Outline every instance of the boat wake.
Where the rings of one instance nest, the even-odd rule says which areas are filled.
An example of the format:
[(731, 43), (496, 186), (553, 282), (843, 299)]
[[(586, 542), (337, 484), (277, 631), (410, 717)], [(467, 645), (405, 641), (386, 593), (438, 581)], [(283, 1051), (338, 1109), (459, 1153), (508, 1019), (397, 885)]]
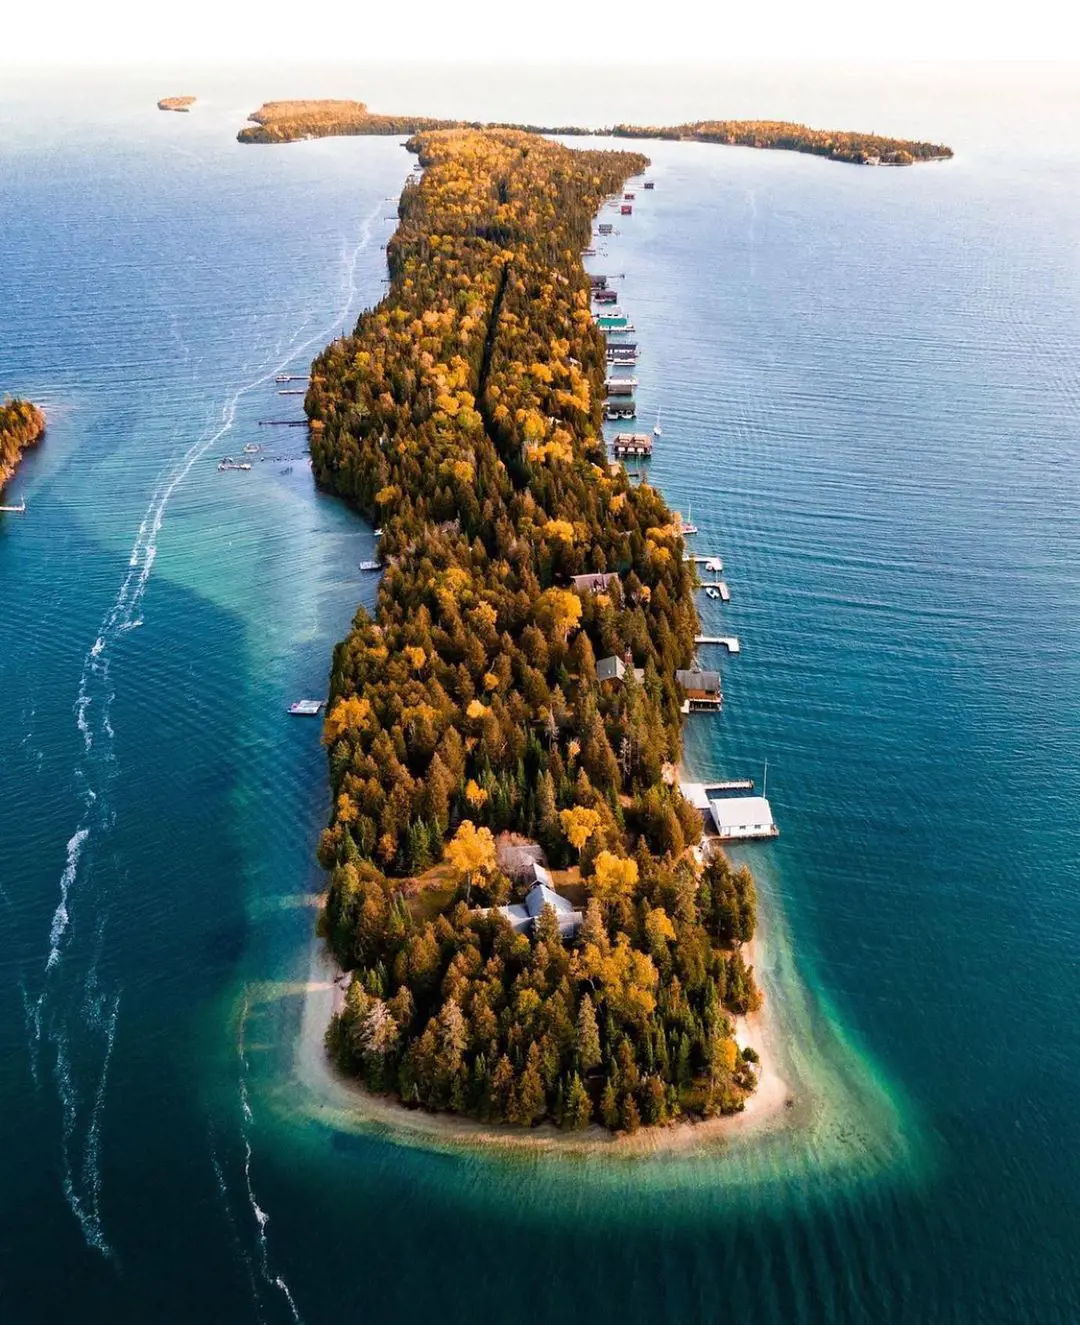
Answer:
[[(249, 1067), (245, 1038), (250, 1007), (246, 997), (240, 1013), (237, 1037), (237, 1053), (239, 1121), (239, 1134), (242, 1152), (242, 1185), (251, 1219), (247, 1236), (235, 1220), (227, 1181), (213, 1143), (211, 1147), (211, 1159), (226, 1214), (237, 1240), (238, 1249), (247, 1270), (257, 1316), (260, 1322), (265, 1320), (268, 1303), (264, 1299), (267, 1289), (271, 1290), (278, 1303), (284, 1302), (295, 1325), (304, 1324), (292, 1292), (285, 1278), (272, 1267), (267, 1231), (271, 1218), (256, 1196), (253, 1175), (253, 1150), (252, 1139), (256, 1123), (249, 1092)], [(251, 1238), (250, 1250), (244, 1244), (246, 1236)]]
[[(99, 982), (99, 966), (111, 892), (121, 874), (102, 847), (115, 822), (112, 793), (117, 771), (112, 709), (117, 694), (112, 675), (116, 644), (144, 623), (143, 602), (158, 554), (160, 538), (170, 502), (197, 463), (233, 429), (243, 397), (267, 385), (297, 357), (324, 343), (348, 316), (357, 298), (357, 260), (369, 244), (379, 205), (363, 220), (355, 243), (343, 246), (339, 305), (330, 321), (311, 331), (309, 319), (265, 353), (260, 364), (245, 369), (246, 379), (229, 392), (215, 417), (206, 422), (195, 439), (165, 464), (146, 504), (115, 595), (85, 655), (72, 710), (83, 753), (73, 775), (82, 810), (67, 842), (40, 987), (34, 994), (24, 985), (23, 998), (33, 1080), (39, 1089), (46, 1079), (40, 1063), (44, 1040), (51, 1046), (54, 1062), (52, 1075), (62, 1116), (62, 1189), (90, 1247), (115, 1260), (102, 1220), (101, 1126), (121, 998), (121, 988), (104, 989)], [(300, 1319), (285, 1280), (270, 1274), (265, 1243), (265, 1217), (250, 1188), (250, 1146), (246, 1131), (248, 1194), (259, 1230), (262, 1277), (287, 1300), (294, 1320)], [(244, 1097), (244, 1128), (254, 1121)]]

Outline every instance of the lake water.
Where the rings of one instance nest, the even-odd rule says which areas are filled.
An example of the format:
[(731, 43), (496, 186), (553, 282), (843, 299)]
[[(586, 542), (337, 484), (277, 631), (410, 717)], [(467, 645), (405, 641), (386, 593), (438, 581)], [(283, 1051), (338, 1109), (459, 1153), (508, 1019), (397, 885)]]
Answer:
[[(1080, 304), (1079, 82), (1067, 75), (745, 71), (477, 75), (384, 69), (92, 85), (7, 79), (0, 94), (0, 385), (45, 403), (50, 432), (9, 489), (30, 511), (0, 520), (0, 1300), (5, 1321), (458, 1321), (1065, 1322), (1080, 1318), (1080, 1030), (1080, 771), (1080, 380), (1076, 358)], [(650, 145), (655, 183), (595, 262), (615, 275), (638, 333), (641, 425), (664, 421), (652, 476), (701, 529), (696, 546), (723, 555), (731, 605), (702, 602), (707, 632), (738, 634), (743, 654), (722, 662), (727, 708), (688, 727), (688, 758), (702, 774), (760, 776), (764, 760), (781, 839), (744, 853), (760, 876), (767, 918), (763, 979), (783, 1035), (795, 1103), (790, 1128), (715, 1155), (626, 1163), (505, 1160), (408, 1148), (356, 1129), (296, 1072), (295, 1049), (311, 955), (313, 846), (327, 807), (318, 726), (284, 713), (292, 698), (324, 693), (330, 650), (375, 584), (357, 570), (373, 544), (364, 522), (313, 489), (298, 430), (257, 425), (302, 414), (278, 384), (379, 296), (396, 197), (411, 161), (393, 138), (241, 149), (234, 131), (267, 95), (365, 94), (376, 109), (599, 122), (763, 114), (948, 140), (957, 160), (907, 171), (850, 169), (812, 158), (687, 144)], [(191, 116), (160, 115), (156, 96), (190, 89), (203, 98)], [(249, 474), (216, 470), (248, 442), (262, 445)]]

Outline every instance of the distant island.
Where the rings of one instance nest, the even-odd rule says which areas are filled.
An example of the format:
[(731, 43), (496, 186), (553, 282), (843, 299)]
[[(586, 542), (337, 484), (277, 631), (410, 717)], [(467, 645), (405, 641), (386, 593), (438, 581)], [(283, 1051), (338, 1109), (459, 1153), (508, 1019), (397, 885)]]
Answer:
[(45, 415), (40, 408), (28, 401), (16, 398), (6, 398), (0, 405), (0, 490), (8, 482), (15, 470), (24, 450), (36, 444), (44, 433), (46, 425)]
[(163, 111), (188, 112), (191, 106), (196, 103), (197, 98), (193, 96), (162, 97), (157, 103), (158, 109)]
[(383, 574), (373, 616), (361, 608), (334, 656), (323, 738), (328, 750), (333, 810), (317, 852), (331, 879), (319, 929), (351, 981), (326, 1034), (327, 1049), (340, 1070), (409, 1107), (528, 1127), (546, 1121), (571, 1133), (595, 1124), (614, 1133), (740, 1113), (757, 1086), (758, 1052), (737, 1040), (736, 1018), (760, 1008), (761, 996), (745, 954), (757, 927), (754, 879), (719, 851), (701, 857), (702, 816), (677, 788), (682, 717), (695, 681), (696, 579), (676, 517), (656, 489), (608, 462), (602, 433), (606, 343), (590, 312), (590, 283), (580, 258), (602, 204), (649, 164), (636, 152), (576, 151), (518, 130), (424, 132), (410, 141), (426, 173), (403, 190), (399, 227), (387, 246), (391, 283), (386, 298), (315, 360), (306, 402), (316, 478), (379, 524)]
[(280, 143), (327, 136), (383, 135), (412, 134), (442, 129), (515, 129), (536, 134), (644, 138), (703, 142), (808, 153), (851, 164), (900, 166), (953, 157), (952, 149), (944, 145), (853, 132), (817, 130), (804, 125), (780, 121), (698, 121), (675, 126), (638, 126), (623, 124), (601, 129), (520, 124), (490, 124), (425, 117), (375, 114), (361, 101), (316, 99), (267, 102), (248, 117), (253, 122), (239, 131), (237, 140), (243, 143)]

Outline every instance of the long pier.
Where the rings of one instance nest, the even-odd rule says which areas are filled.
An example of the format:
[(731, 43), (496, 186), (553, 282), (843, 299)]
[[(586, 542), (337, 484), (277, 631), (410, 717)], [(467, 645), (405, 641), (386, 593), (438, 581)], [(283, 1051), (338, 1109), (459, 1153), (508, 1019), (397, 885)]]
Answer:
[(0, 513), (25, 513), (26, 509), (26, 504), (24, 499), (19, 505), (0, 505)]
[(306, 418), (302, 420), (258, 420), (258, 426), (275, 426), (298, 427), (304, 427), (308, 426), (308, 421)]
[(737, 637), (731, 636), (710, 636), (700, 635), (695, 637), (695, 645), (713, 645), (725, 647), (730, 654), (738, 654), (740, 650), (740, 643)]

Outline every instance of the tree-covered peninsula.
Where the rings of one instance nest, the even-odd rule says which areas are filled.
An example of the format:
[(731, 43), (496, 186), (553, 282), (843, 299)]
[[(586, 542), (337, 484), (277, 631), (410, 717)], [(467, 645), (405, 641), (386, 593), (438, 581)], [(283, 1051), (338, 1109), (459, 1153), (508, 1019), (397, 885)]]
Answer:
[(572, 1130), (596, 1121), (615, 1131), (738, 1110), (754, 1084), (753, 1052), (739, 1053), (731, 1016), (757, 1007), (760, 997), (740, 949), (755, 931), (753, 879), (720, 857), (703, 866), (692, 850), (702, 823), (664, 774), (679, 757), (682, 694), (675, 673), (691, 661), (697, 618), (681, 536), (660, 493), (608, 465), (601, 430), (605, 344), (590, 315), (589, 283), (579, 259), (600, 204), (648, 163), (633, 152), (577, 152), (519, 131), (427, 131), (410, 142), (427, 170), (402, 193), (399, 227), (387, 248), (392, 283), (385, 299), (315, 361), (306, 403), (316, 477), (380, 525), (384, 569), (373, 617), (361, 609), (334, 657), (325, 729), (334, 806), (318, 852), (331, 877), (321, 930), (352, 981), (326, 1042), (340, 1068), (406, 1104), (524, 1125), (547, 1119)]
[[(623, 124), (597, 130), (573, 126), (487, 125), (553, 135), (602, 136), (708, 142), (757, 148), (803, 152), (853, 164), (907, 165), (952, 157), (952, 149), (943, 145), (856, 132), (818, 130), (801, 124), (779, 121), (699, 121), (673, 126), (638, 126)], [(427, 117), (375, 114), (361, 101), (320, 99), (267, 102), (248, 117), (251, 123), (240, 130), (237, 139), (243, 143), (278, 143), (318, 137), (364, 135), (398, 135), (452, 128), (482, 128), (481, 124)]]
[(7, 398), (0, 405), (0, 490), (5, 485), (15, 471), (24, 450), (38, 442), (45, 431), (46, 422), (44, 413), (34, 404), (26, 400)]

